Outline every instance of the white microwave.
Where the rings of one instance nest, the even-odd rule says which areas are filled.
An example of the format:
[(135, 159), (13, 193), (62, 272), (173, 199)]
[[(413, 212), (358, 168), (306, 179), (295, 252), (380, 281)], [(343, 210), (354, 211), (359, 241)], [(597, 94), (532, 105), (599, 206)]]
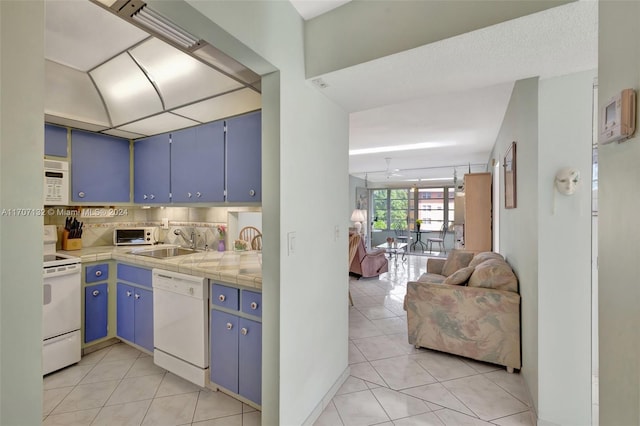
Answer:
[(142, 227), (138, 228), (115, 228), (113, 234), (113, 244), (117, 246), (124, 245), (152, 245), (157, 243), (159, 231), (158, 227)]
[(44, 205), (68, 205), (69, 197), (69, 163), (65, 161), (52, 160), (44, 159)]

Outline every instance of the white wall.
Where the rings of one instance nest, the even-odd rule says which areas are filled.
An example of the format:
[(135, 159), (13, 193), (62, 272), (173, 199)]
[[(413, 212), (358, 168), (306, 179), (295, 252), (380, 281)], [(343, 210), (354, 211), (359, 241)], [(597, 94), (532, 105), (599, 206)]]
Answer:
[[(44, 97), (44, 8), (43, 1), (0, 1), (0, 209), (42, 209), (42, 161), (44, 153), (43, 121)], [(1, 214), (0, 219), (0, 424), (9, 426), (32, 425), (40, 424), (42, 419), (42, 373), (41, 364), (42, 342), (42, 265), (43, 217), (35, 214), (20, 216)]]
[[(317, 89), (304, 80), (303, 21), (289, 2), (188, 2), (211, 21), (206, 22), (183, 2), (156, 1), (149, 4), (185, 28), (208, 40), (232, 56), (241, 59), (247, 57), (266, 69), (267, 65), (256, 60), (255, 55), (260, 56), (278, 70), (278, 114), (271, 115), (272, 104), (263, 105), (263, 127), (277, 124), (280, 135), (274, 150), (279, 153), (278, 158), (263, 164), (263, 173), (279, 173), (278, 188), (263, 188), (265, 195), (270, 189), (279, 200), (279, 232), (274, 237), (280, 240), (280, 253), (269, 255), (266, 246), (263, 255), (263, 290), (267, 303), (280, 305), (272, 313), (278, 317), (263, 316), (263, 326), (267, 331), (263, 337), (263, 368), (267, 373), (263, 377), (263, 425), (300, 425), (313, 413), (319, 415), (323, 398), (343, 376), (348, 367), (348, 303), (347, 236), (349, 187), (348, 178), (348, 115), (322, 95)], [(264, 240), (267, 241), (267, 223), (277, 208), (263, 201)], [(287, 255), (287, 238), (289, 233), (295, 233), (295, 253)], [(263, 80), (263, 89), (273, 91), (276, 82)], [(279, 268), (279, 278), (271, 273)], [(280, 328), (271, 334), (274, 325)], [(335, 226), (340, 233), (336, 239)]]
[[(622, 143), (613, 143), (599, 147), (599, 279), (599, 382), (600, 388), (599, 405), (601, 425), (640, 425), (640, 334), (637, 329), (640, 322), (640, 287), (637, 280), (640, 275), (640, 229), (637, 224), (640, 207), (640, 137), (637, 129), (634, 138)], [(626, 88), (640, 89), (640, 1), (599, 1), (599, 27), (598, 102), (601, 107), (615, 94)]]
[[(564, 425), (591, 425), (591, 178), (592, 114), (593, 83), (597, 72), (587, 71), (539, 81), (538, 114), (538, 305), (538, 416), (541, 423)], [(561, 167), (573, 167), (581, 172), (581, 183), (574, 195), (566, 196), (555, 191), (553, 185), (555, 174)]]
[[(536, 407), (538, 406), (538, 222), (537, 214), (538, 202), (538, 182), (537, 178), (538, 158), (538, 84), (537, 77), (516, 82), (491, 158), (498, 159), (502, 165), (507, 146), (513, 141), (517, 141), (517, 209), (504, 209), (504, 189), (501, 187), (499, 207), (494, 205), (494, 208), (500, 208), (500, 251), (513, 268), (519, 280), (519, 289), (521, 296), (521, 320), (522, 368), (521, 372)], [(501, 167), (501, 180), (504, 186), (504, 171)]]

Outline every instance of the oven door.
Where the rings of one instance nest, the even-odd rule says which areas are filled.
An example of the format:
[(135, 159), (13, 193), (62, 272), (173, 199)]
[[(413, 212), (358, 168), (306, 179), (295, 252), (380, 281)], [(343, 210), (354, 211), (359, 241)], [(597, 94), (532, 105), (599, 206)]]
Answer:
[(80, 329), (81, 325), (81, 264), (74, 264), (49, 268), (44, 268), (43, 289), (43, 338), (44, 340), (76, 330)]

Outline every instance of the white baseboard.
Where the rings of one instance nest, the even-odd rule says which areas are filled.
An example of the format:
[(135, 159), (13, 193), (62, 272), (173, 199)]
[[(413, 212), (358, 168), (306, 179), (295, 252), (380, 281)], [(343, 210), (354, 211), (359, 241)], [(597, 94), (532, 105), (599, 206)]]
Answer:
[(310, 414), (301, 426), (312, 426), (322, 413), (327, 406), (331, 401), (337, 392), (347, 379), (350, 374), (350, 368), (348, 365), (341, 375)]

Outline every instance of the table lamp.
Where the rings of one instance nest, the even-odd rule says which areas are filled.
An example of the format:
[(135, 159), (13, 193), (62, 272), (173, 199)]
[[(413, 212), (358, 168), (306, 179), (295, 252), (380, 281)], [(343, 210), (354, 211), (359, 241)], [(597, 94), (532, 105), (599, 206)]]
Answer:
[(365, 210), (355, 209), (352, 213), (350, 220), (354, 222), (355, 229), (358, 234), (361, 234), (362, 222), (366, 220), (365, 214)]

